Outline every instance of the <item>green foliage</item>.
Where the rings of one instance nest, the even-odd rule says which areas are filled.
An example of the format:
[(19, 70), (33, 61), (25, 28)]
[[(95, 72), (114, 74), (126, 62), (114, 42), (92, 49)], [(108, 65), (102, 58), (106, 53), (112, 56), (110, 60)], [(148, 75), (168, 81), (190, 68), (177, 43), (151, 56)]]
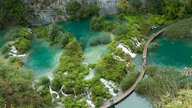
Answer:
[(4, 46), (3, 44), (3, 46), (0, 50), (2, 54), (5, 54), (9, 52), (10, 51), (10, 47), (9, 46), (5, 44)]
[(124, 24), (120, 24), (118, 25), (113, 29), (112, 33), (117, 36), (120, 36), (124, 34), (127, 34), (129, 30), (128, 26)]
[(191, 38), (192, 36), (192, 31), (191, 33), (192, 27), (192, 18), (188, 18), (190, 19), (186, 19), (177, 23), (171, 25), (167, 27), (165, 31), (164, 30), (164, 35), (169, 37), (176, 38)]
[(20, 38), (30, 40), (31, 39), (30, 28), (20, 27), (16, 27), (9, 29), (9, 30), (5, 35), (6, 40), (11, 41), (13, 41), (17, 39), (18, 38)]
[(40, 78), (38, 84), (41, 85), (46, 85), (46, 86), (50, 85), (50, 79), (46, 76), (44, 76)]
[(91, 30), (96, 31), (111, 31), (114, 27), (113, 23), (110, 21), (106, 20), (104, 16), (100, 16), (98, 17), (94, 17), (91, 19), (90, 26)]
[(100, 61), (96, 64), (95, 69), (97, 73), (98, 74), (102, 77), (108, 80), (111, 80), (115, 82), (120, 83), (120, 82), (125, 74), (127, 73), (126, 67), (126, 63), (122, 61), (119, 61), (113, 58), (113, 56), (109, 54), (105, 55), (104, 55)]
[(76, 20), (89, 17), (93, 16), (98, 15), (99, 8), (98, 8), (96, 4), (91, 4), (83, 3), (81, 4), (80, 2), (76, 1), (69, 1), (71, 2), (67, 2), (66, 5), (66, 10), (71, 19), (76, 19)]
[(9, 59), (9, 63), (12, 65), (19, 66), (17, 67), (24, 65), (23, 61), (18, 57), (10, 57)]
[(91, 95), (92, 99), (94, 102), (96, 107), (98, 107), (102, 105), (104, 100), (104, 99), (108, 99), (112, 97), (111, 96), (107, 91), (107, 88), (106, 87), (102, 87), (104, 86), (99, 79), (99, 77), (94, 77), (89, 83), (90, 89), (92, 93)]
[(169, 94), (163, 95), (160, 102), (159, 101), (156, 105), (157, 108), (189, 108), (191, 107), (192, 91), (192, 90), (184, 89), (183, 90), (181, 89), (177, 94), (177, 96), (175, 97), (171, 97), (171, 95)]
[(120, 84), (122, 90), (125, 91), (127, 90), (134, 84), (138, 77), (140, 73), (138, 71), (135, 71), (131, 72), (127, 73), (127, 74), (123, 79)]
[(24, 53), (28, 51), (30, 47), (30, 40), (25, 39), (17, 38), (15, 42), (15, 45), (17, 49), (19, 52), (20, 53)]
[(25, 18), (26, 20), (25, 16), (26, 12), (24, 2), (21, 0), (0, 0), (0, 28), (3, 27), (5, 27), (11, 25), (23, 24), (26, 22)]
[(142, 2), (139, 0), (130, 0), (130, 4), (131, 4), (133, 9), (135, 13), (140, 13), (141, 12)]
[(49, 39), (53, 44), (56, 40), (57, 35), (58, 36), (59, 31), (64, 32), (65, 32), (64, 28), (60, 26), (59, 26), (55, 23), (51, 23), (53, 24), (49, 25), (48, 30), (48, 37)]
[(130, 1), (124, 0), (123, 0), (119, 2), (118, 7), (121, 12), (128, 14), (132, 12), (133, 10), (132, 9), (132, 5), (128, 2)]
[(45, 38), (52, 44), (56, 44), (63, 48), (71, 41), (72, 38), (73, 40), (73, 35), (65, 30), (64, 28), (55, 23), (50, 24), (52, 25), (46, 26), (38, 26), (38, 27), (33, 29), (34, 34), (35, 33), (34, 35), (39, 38)]
[[(53, 87), (57, 89), (55, 90), (59, 90), (62, 85), (64, 84), (66, 87), (64, 91), (67, 91), (69, 93), (74, 93), (73, 88), (75, 89), (77, 94), (81, 94), (84, 91), (85, 87), (85, 82), (83, 80), (84, 76), (86, 73), (84, 72), (85, 70), (84, 66), (81, 63), (83, 55), (82, 49), (79, 43), (74, 39), (72, 41), (68, 43), (64, 49), (64, 53), (62, 55), (60, 59), (60, 64), (58, 68), (56, 69), (53, 82)], [(64, 72), (68, 74), (64, 76), (62, 76)]]
[(22, 53), (26, 53), (29, 49), (31, 44), (30, 45), (31, 37), (31, 30), (28, 28), (20, 27), (16, 27), (11, 29), (6, 33), (5, 37), (8, 41), (12, 41), (10, 42), (10, 46), (13, 45), (14, 45), (20, 54)]
[(107, 44), (111, 42), (111, 37), (107, 35), (105, 35), (103, 36), (94, 37), (90, 40), (89, 44), (92, 46), (95, 46), (100, 44), (104, 44), (102, 45)]
[(156, 25), (164, 25), (166, 22), (166, 18), (164, 16), (160, 15), (156, 14), (158, 15), (148, 14), (149, 19), (148, 20), (149, 22), (153, 22), (155, 26)]
[(178, 17), (182, 17), (184, 14), (185, 10), (184, 5), (183, 6), (180, 2), (180, 0), (168, 0), (170, 1), (164, 0), (165, 6), (163, 9), (164, 12), (166, 17), (169, 19), (169, 18), (172, 19), (173, 18), (174, 19)]
[(114, 42), (109, 43), (108, 48), (108, 49), (111, 53), (115, 51), (117, 46), (117, 43), (113, 41)]
[(120, 57), (126, 61), (127, 62), (129, 62), (131, 60), (131, 56), (130, 55), (123, 52), (122, 49), (118, 48), (117, 47), (113, 53), (115, 55)]
[(154, 42), (150, 43), (150, 44), (148, 48), (148, 50), (152, 50), (158, 48), (159, 46), (159, 44), (155, 42)]
[(47, 30), (48, 32), (48, 27), (44, 26), (37, 26), (39, 27), (35, 27), (32, 29), (35, 37), (40, 38), (46, 38), (47, 40), (48, 34)]
[(169, 92), (170, 96), (175, 96), (180, 86), (179, 84), (181, 77), (182, 77), (180, 72), (177, 70), (173, 68), (159, 68), (154, 66), (150, 66), (147, 68), (146, 75), (147, 77), (142, 80), (138, 85), (135, 90), (137, 93), (148, 96), (149, 97), (153, 100), (158, 101), (161, 99), (162, 95), (166, 95), (167, 92), (168, 94)]
[(68, 31), (65, 31), (63, 27), (59, 26), (55, 23), (52, 23), (48, 28), (49, 32), (48, 33), (48, 37), (52, 44), (58, 43), (56, 44), (58, 44), (62, 47), (65, 47), (69, 42), (72, 37), (73, 39), (73, 35), (72, 34), (67, 32)]
[(44, 102), (40, 96), (33, 90), (32, 85), (33, 80), (33, 76), (31, 72), (25, 71), (20, 70), (13, 67), (8, 66), (1, 63), (0, 64), (0, 83), (1, 101), (0, 106), (2, 107), (6, 106), (7, 107), (43, 107), (42, 104)]
[(165, 4), (163, 0), (146, 0), (145, 7), (147, 12), (149, 12), (155, 14), (162, 14), (163, 12), (163, 10), (165, 6)]
[[(142, 53), (144, 48), (144, 43), (143, 44), (142, 42), (140, 46), (136, 48), (135, 52), (140, 53)], [(151, 45), (151, 44), (150, 43), (150, 45)]]
[(63, 102), (66, 108), (87, 108), (88, 107), (85, 101), (76, 101), (78, 100), (73, 97), (66, 97), (65, 99), (64, 97), (64, 102)]

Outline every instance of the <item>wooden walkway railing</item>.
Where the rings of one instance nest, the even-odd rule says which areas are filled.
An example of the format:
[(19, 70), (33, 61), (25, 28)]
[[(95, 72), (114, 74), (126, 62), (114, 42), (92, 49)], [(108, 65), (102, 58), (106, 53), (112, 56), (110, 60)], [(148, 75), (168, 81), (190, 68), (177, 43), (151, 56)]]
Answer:
[(108, 102), (107, 104), (99, 108), (108, 108), (118, 103), (125, 98), (131, 94), (134, 90), (138, 83), (142, 80), (146, 70), (146, 64), (147, 50), (150, 43), (160, 34), (165, 30), (165, 28), (161, 30), (155, 34), (152, 34), (151, 36), (145, 44), (143, 51), (142, 58), (143, 58), (142, 61), (142, 65), (141, 72), (138, 78), (135, 82), (131, 87), (132, 88), (130, 88), (124, 93), (119, 97), (113, 101), (113, 103)]

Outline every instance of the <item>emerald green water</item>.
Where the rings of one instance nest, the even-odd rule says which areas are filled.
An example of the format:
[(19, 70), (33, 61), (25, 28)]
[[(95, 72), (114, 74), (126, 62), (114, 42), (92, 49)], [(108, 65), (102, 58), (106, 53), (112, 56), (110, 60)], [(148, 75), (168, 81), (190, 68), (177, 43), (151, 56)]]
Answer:
[[(183, 69), (184, 67), (188, 67), (192, 66), (192, 40), (187, 39), (185, 40), (173, 40), (165, 38), (160, 37), (155, 40), (155, 41), (160, 44), (158, 48), (148, 52), (147, 64), (149, 65), (152, 64), (160, 66), (173, 66), (179, 69)], [(49, 46), (49, 45), (46, 41), (42, 40), (32, 40), (32, 45), (29, 56), (25, 59), (25, 63), (26, 63), (23, 68), (24, 69), (29, 69), (33, 70), (36, 74), (36, 76), (51, 75), (51, 72), (55, 69), (58, 64), (59, 60), (59, 56), (61, 55), (62, 50), (54, 46)], [(94, 32), (89, 29), (90, 19), (85, 19), (87, 20), (76, 21), (72, 21), (61, 23), (59, 24), (62, 26), (68, 31), (74, 34), (79, 42), (81, 42), (83, 46), (84, 55), (85, 59), (82, 63), (86, 64), (89, 63), (94, 63), (100, 59), (101, 55), (107, 53), (107, 45), (101, 45), (93, 47), (89, 46), (89, 41), (92, 37), (104, 35), (108, 35), (106, 33), (102, 32)], [(119, 108), (125, 108), (129, 107), (134, 108), (152, 108), (153, 106), (146, 98), (142, 97), (141, 97), (135, 93), (133, 93), (128, 97), (117, 105), (114, 107)], [(133, 60), (136, 65), (136, 68), (140, 70), (141, 68), (141, 56), (139, 53)]]
[[(166, 66), (171, 66), (176, 68), (180, 70), (182, 70), (186, 67), (191, 67), (192, 65), (192, 41), (191, 39), (187, 39), (179, 40), (169, 39), (161, 36), (155, 40), (159, 45), (159, 47), (158, 48), (151, 51), (148, 51), (147, 60), (147, 65), (151, 65)], [(141, 55), (137, 55), (133, 60), (135, 62), (137, 70), (141, 68)]]
[(38, 40), (34, 39), (33, 41), (32, 39), (32, 45), (28, 56), (24, 59), (25, 65), (24, 64), (23, 69), (31, 70), (35, 72), (35, 76), (37, 77), (46, 76), (52, 77), (51, 76), (52, 71), (56, 68), (59, 62), (60, 54), (61, 56), (62, 51), (61, 49), (55, 46), (51, 46), (44, 40)]
[(60, 23), (58, 24), (63, 27), (69, 32), (73, 33), (77, 39), (77, 40), (81, 42), (83, 46), (83, 48), (87, 47), (88, 43), (91, 38), (99, 35), (101, 33), (99, 32), (95, 32), (90, 30), (90, 19), (84, 19), (86, 20), (75, 21), (71, 21)]
[(90, 19), (84, 19), (86, 20), (75, 21), (71, 21), (60, 23), (58, 24), (63, 27), (69, 32), (73, 33), (79, 42), (82, 44), (84, 53), (84, 58), (83, 63), (86, 64), (90, 63), (94, 63), (100, 59), (101, 55), (106, 54), (107, 52), (107, 45), (92, 46), (94, 47), (89, 46), (89, 42), (91, 38), (104, 35), (109, 35), (108, 33), (102, 32), (95, 32), (90, 30)]
[(152, 102), (151, 104), (145, 97), (143, 97), (140, 96), (134, 92), (131, 94), (131, 95), (121, 102), (114, 107), (117, 108), (153, 108)]

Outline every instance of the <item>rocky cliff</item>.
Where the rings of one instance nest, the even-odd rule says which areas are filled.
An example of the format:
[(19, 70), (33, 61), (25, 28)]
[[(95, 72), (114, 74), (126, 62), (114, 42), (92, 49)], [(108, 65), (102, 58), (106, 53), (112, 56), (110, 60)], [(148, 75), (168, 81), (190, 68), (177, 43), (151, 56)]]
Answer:
[[(40, 24), (48, 24), (52, 22), (65, 21), (70, 17), (67, 15), (65, 7), (66, 3), (72, 1), (70, 0), (24, 0), (26, 7), (27, 10), (29, 11), (27, 16), (28, 16), (27, 20), (31, 25), (36, 26)], [(99, 9), (99, 14), (106, 14), (108, 15), (113, 14), (117, 14), (118, 12), (117, 6), (118, 2), (118, 0), (75, 0), (81, 3), (86, 3), (84, 2), (91, 3), (95, 3), (98, 5)]]

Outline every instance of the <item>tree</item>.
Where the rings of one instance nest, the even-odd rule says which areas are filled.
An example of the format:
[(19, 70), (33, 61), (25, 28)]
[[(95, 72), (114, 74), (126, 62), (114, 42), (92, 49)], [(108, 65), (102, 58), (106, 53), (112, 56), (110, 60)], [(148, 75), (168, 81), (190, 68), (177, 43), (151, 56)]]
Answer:
[(93, 16), (98, 15), (99, 8), (98, 7), (96, 4), (89, 4), (85, 2), (81, 3), (77, 1), (69, 1), (71, 2), (67, 2), (66, 5), (66, 10), (71, 19), (79, 20), (80, 19), (89, 17)]
[(128, 2), (130, 1), (124, 0), (123, 0), (119, 2), (118, 7), (121, 12), (122, 10), (122, 12), (127, 14), (132, 12), (132, 7), (130, 3)]
[(142, 5), (143, 5), (141, 1), (139, 0), (131, 0), (130, 2), (134, 10), (134, 12), (137, 12), (142, 11), (140, 10)]
[(147, 8), (148, 12), (150, 12), (156, 14), (162, 14), (164, 6), (164, 1), (160, 0), (146, 0), (146, 1), (145, 5), (146, 3), (145, 7)]
[(26, 13), (24, 3), (22, 0), (0, 0), (0, 28), (3, 27), (10, 25), (24, 24), (26, 22), (25, 13)]
[(164, 0), (165, 6), (163, 10), (165, 15), (168, 19), (176, 19), (174, 18), (182, 17), (184, 15), (185, 11), (185, 9), (183, 5), (181, 5), (180, 0)]
[(159, 102), (155, 105), (159, 108), (189, 108), (191, 107), (192, 95), (192, 90), (184, 89), (182, 90), (181, 90), (178, 92), (176, 97), (171, 97), (170, 94), (163, 95), (160, 102)]
[(0, 63), (0, 107), (5, 107), (5, 106), (10, 108), (11, 107), (43, 107), (42, 105), (43, 101), (41, 97), (36, 93), (32, 87), (33, 77), (32, 73), (28, 71), (19, 70), (13, 67), (8, 66), (4, 64)]

